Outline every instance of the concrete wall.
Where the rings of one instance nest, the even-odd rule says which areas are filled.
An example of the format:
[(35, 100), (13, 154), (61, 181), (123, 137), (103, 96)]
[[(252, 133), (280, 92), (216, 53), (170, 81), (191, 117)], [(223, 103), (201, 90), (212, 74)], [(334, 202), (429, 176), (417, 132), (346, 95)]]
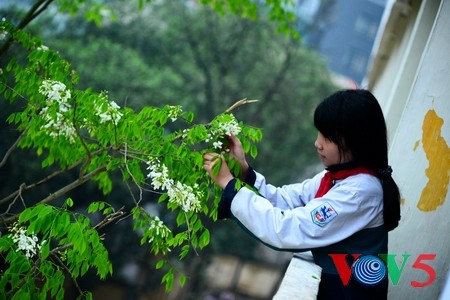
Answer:
[[(220, 299), (239, 299), (239, 294), (242, 299), (270, 299), (278, 287), (283, 274), (283, 268), (271, 266), (266, 266), (259, 264), (242, 261), (235, 257), (229, 256), (215, 256), (212, 260), (207, 269), (205, 279), (210, 290), (210, 294), (217, 293), (227, 296), (219, 296)], [(204, 299), (216, 299), (210, 297)]]
[[(402, 268), (402, 262), (407, 259), (402, 272), (397, 272), (399, 282), (391, 283), (389, 295), (391, 299), (438, 299), (445, 283), (450, 261), (450, 194), (448, 190), (450, 174), (450, 0), (402, 1), (390, 1), (390, 9), (385, 13), (383, 30), (379, 34), (377, 47), (373, 50), (373, 65), (366, 82), (367, 86), (379, 98), (386, 116), (391, 137), (390, 162), (394, 170), (394, 176), (402, 192), (402, 219), (399, 227), (390, 234), (390, 253), (397, 255), (396, 263), (398, 268)], [(426, 287), (413, 287), (422, 283)]]

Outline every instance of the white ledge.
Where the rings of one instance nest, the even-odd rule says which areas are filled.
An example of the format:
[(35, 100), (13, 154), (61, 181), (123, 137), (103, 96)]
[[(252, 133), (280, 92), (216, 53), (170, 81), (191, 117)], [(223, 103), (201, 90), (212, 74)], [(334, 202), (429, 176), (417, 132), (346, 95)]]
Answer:
[(304, 253), (295, 254), (291, 260), (278, 290), (276, 294), (274, 295), (273, 300), (289, 300), (293, 299), (316, 300), (321, 276), (321, 267), (320, 267), (314, 263), (311, 252), (306, 252)]

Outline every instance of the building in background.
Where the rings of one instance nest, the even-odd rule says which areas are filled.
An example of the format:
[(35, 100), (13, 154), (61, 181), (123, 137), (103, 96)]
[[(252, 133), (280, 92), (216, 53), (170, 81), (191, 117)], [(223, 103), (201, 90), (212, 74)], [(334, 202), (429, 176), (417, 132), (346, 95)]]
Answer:
[(303, 39), (308, 46), (316, 50), (323, 55), (327, 62), (329, 68), (336, 77), (335, 78), (339, 85), (349, 87), (359, 86), (366, 74), (371, 52), (387, 0), (300, 0), (297, 2), (296, 13), (300, 18), (299, 27)]

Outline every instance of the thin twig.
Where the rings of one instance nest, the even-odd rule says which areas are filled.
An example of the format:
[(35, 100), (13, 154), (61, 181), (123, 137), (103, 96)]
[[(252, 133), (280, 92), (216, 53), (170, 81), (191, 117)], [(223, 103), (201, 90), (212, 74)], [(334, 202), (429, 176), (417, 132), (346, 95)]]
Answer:
[[(83, 162), (83, 158), (67, 168), (56, 171), (42, 179), (34, 183), (27, 185), (24, 183), (22, 183), (18, 190), (17, 190), (13, 192), (9, 195), (0, 200), (0, 205), (1, 205), (16, 197), (19, 193), (36, 187), (40, 185), (49, 181), (55, 177), (61, 174), (69, 171), (73, 169)], [(100, 149), (92, 153), (92, 155), (96, 155), (101, 152), (105, 150), (106, 149)]]
[(40, 201), (38, 204), (46, 204), (56, 199), (71, 190), (79, 186), (89, 180), (94, 176), (106, 170), (106, 166), (102, 166), (76, 180), (62, 188)]
[(137, 202), (134, 196), (134, 193), (133, 195), (130, 186), (129, 188), (130, 192), (132, 195), (132, 197), (136, 204), (137, 206), (142, 201), (143, 197), (143, 190), (139, 183), (138, 183), (136, 179), (130, 170), (128, 166), (127, 155), (128, 148), (128, 144), (126, 143), (123, 145), (125, 146), (124, 153), (124, 162), (126, 169), (128, 173), (139, 190), (139, 199)]
[[(28, 12), (21, 21), (17, 27), (18, 29), (22, 29), (24, 28), (48, 7), (54, 0), (39, 0), (32, 6)], [(7, 51), (14, 41), (14, 39), (12, 35), (10, 35), (8, 39), (6, 41), (0, 48), (0, 57), (2, 57)]]
[(95, 230), (99, 230), (99, 229), (104, 227), (115, 220), (120, 218), (126, 213), (123, 211), (124, 207), (123, 207), (119, 209), (119, 210), (108, 215), (100, 222), (96, 225), (94, 227)]
[(245, 98), (238, 101), (231, 106), (227, 109), (226, 108), (225, 113), (229, 113), (235, 109), (243, 105), (257, 102), (260, 100), (249, 100), (246, 98)]
[(7, 202), (11, 199), (17, 197), (17, 195), (23, 192), (23, 191), (31, 189), (37, 187), (37, 186), (49, 181), (55, 177), (72, 169), (79, 165), (81, 161), (79, 161), (68, 168), (66, 169), (56, 171), (42, 179), (37, 182), (27, 185), (24, 183), (21, 184), (18, 190), (15, 191), (9, 195), (4, 198), (0, 200), (0, 205), (1, 205)]
[[(51, 202), (70, 191), (81, 185), (92, 178), (94, 176), (106, 170), (106, 166), (102, 166), (89, 173), (67, 185), (38, 202), (37, 204), (46, 204)], [(18, 219), (18, 215), (15, 215), (2, 220), (2, 223), (6, 225), (6, 224), (10, 224), (14, 222)]]
[[(73, 113), (72, 121), (72, 125), (74, 126), (76, 134), (78, 137), (85, 151), (87, 156), (87, 160), (85, 164), (87, 164), (91, 159), (92, 155), (83, 138), (80, 133), (80, 131), (77, 125), (76, 119), (77, 109), (77, 102), (75, 98), (74, 102)], [(81, 168), (80, 172), (82, 172), (83, 168)]]
[(53, 258), (57, 260), (58, 264), (67, 272), (72, 280), (72, 281), (74, 285), (78, 291), (81, 296), (83, 293), (83, 292), (78, 284), (77, 280), (73, 277), (72, 278), (71, 273), (67, 266), (66, 266), (60, 258), (56, 253), (56, 252), (51, 251), (53, 252), (49, 253), (51, 254)]
[(11, 154), (16, 148), (19, 143), (28, 131), (28, 126), (26, 129), (22, 131), (22, 132), (17, 139), (13, 144), (8, 150), (5, 154), (1, 162), (0, 163), (0, 168), (4, 166), (5, 165), (7, 160)]
[(7, 210), (3, 213), (6, 214), (8, 214), (12, 207), (15, 203), (18, 198), (20, 198), (21, 199), (25, 209), (26, 207), (24, 200), (22, 196), (22, 192), (24, 187), (24, 184), (22, 184), (19, 188), (18, 192), (14, 199), (13, 200), (8, 206)]

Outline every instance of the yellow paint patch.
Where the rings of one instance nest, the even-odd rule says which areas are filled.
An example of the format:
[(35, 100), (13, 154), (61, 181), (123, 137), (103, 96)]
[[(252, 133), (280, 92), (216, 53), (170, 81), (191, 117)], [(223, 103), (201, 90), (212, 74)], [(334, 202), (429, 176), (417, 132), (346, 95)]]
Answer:
[(447, 195), (450, 176), (450, 150), (444, 138), (442, 137), (441, 130), (444, 120), (438, 116), (434, 110), (429, 110), (425, 116), (422, 128), (422, 143), (429, 165), (425, 172), (425, 173), (429, 180), (423, 190), (417, 206), (419, 210), (426, 211), (433, 211), (437, 209), (437, 207), (443, 204)]

